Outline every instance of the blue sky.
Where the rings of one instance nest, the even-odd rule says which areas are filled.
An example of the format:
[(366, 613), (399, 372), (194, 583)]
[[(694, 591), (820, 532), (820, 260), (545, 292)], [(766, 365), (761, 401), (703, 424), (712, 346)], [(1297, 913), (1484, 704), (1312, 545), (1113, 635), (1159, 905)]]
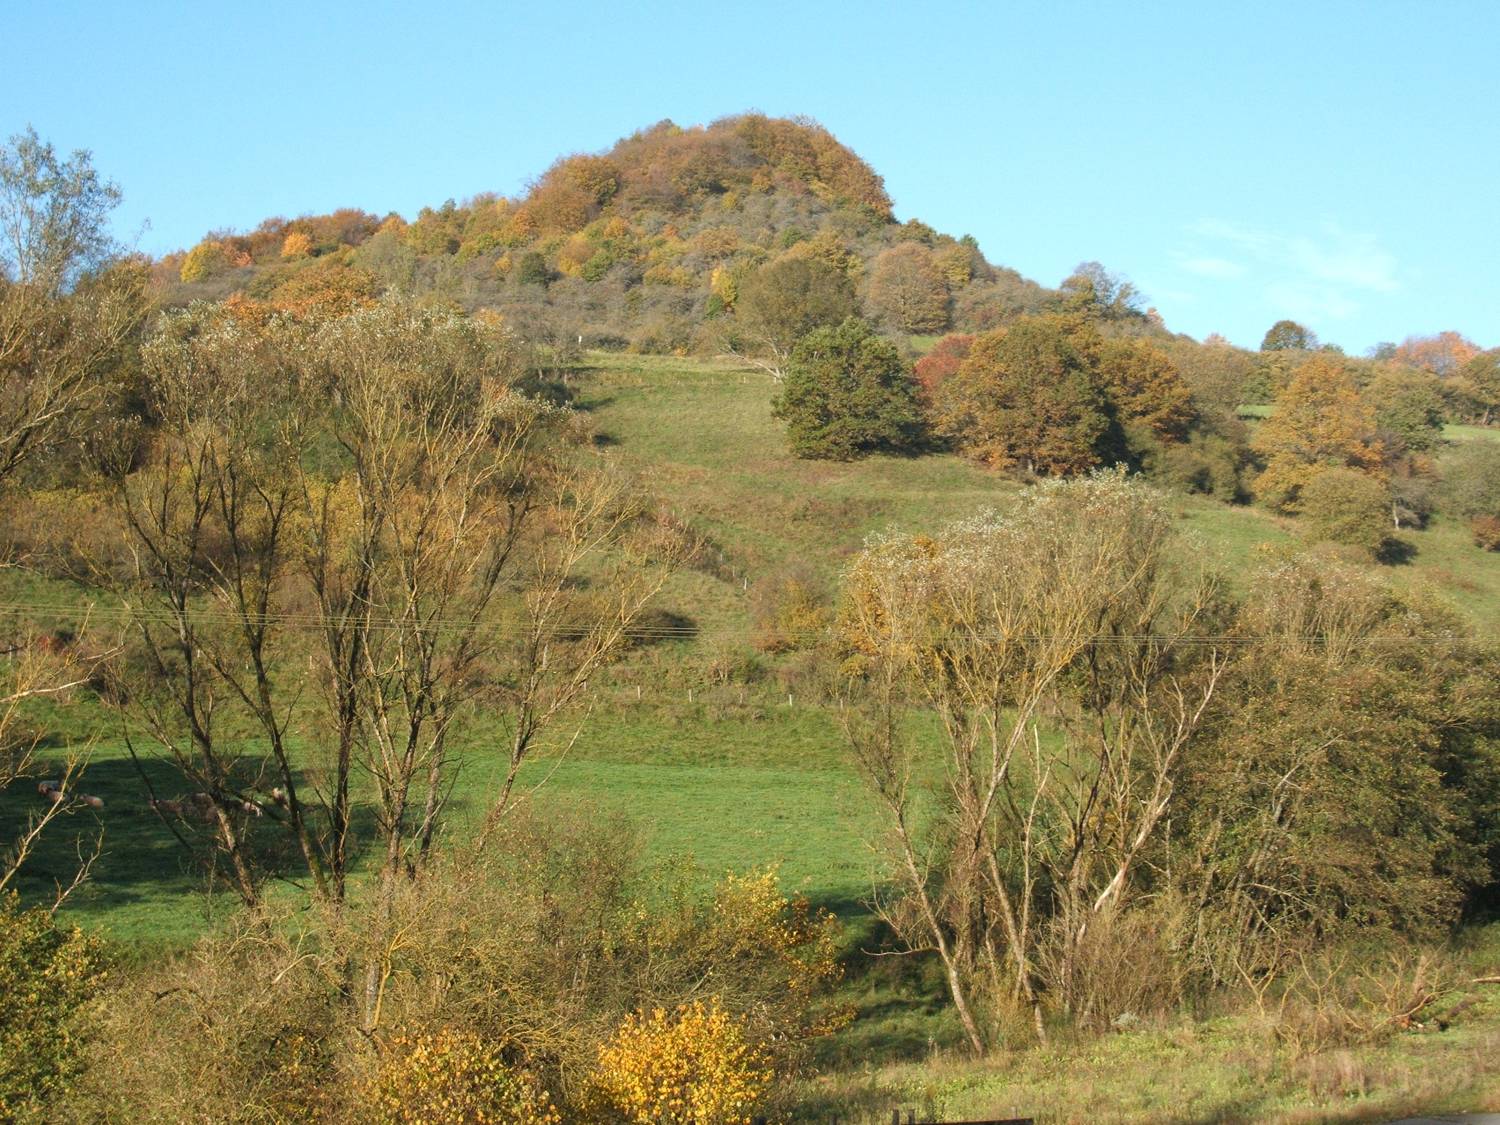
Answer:
[(1219, 3), (689, 4), (69, 3), (14, 3), (5, 16), (7, 65), (0, 72), (0, 134), (32, 126), (62, 148), (91, 148), (97, 166), (123, 187), (119, 234), (154, 254), (194, 243), (206, 230), (349, 205), (405, 213), (488, 189), (514, 194), (563, 152), (595, 150), (662, 118), (693, 124), (749, 109), (816, 117), (882, 173), (899, 215), (977, 237), (989, 258), (1051, 285), (1089, 258), (1135, 281), (1174, 329), (1255, 346), (1273, 320), (1291, 316), (1354, 353), (1381, 341), (1456, 328), (1485, 346), (1500, 346), (1500, 76), (1500, 2)]

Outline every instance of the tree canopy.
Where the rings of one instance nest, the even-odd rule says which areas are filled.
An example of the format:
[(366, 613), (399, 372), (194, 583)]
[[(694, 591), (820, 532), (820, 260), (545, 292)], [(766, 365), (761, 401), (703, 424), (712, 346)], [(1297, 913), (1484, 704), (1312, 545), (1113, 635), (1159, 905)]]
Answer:
[(815, 329), (800, 340), (793, 351), (784, 383), (774, 405), (774, 415), (786, 422), (789, 444), (797, 456), (843, 460), (874, 450), (912, 449), (921, 434), (915, 386), (907, 365), (890, 342), (877, 336), (865, 321), (850, 318), (838, 326)]

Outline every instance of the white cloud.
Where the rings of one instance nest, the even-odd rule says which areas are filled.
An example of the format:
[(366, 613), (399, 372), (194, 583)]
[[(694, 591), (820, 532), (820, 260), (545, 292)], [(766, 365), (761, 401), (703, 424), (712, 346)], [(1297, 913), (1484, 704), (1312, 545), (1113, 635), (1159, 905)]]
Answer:
[(1286, 315), (1296, 318), (1341, 320), (1352, 316), (1359, 311), (1359, 304), (1332, 286), (1303, 281), (1282, 281), (1269, 284), (1265, 292), (1269, 302)]
[(1233, 280), (1244, 276), (1248, 269), (1243, 264), (1218, 257), (1194, 257), (1180, 260), (1179, 264), (1183, 270), (1201, 277), (1223, 280)]
[[(1335, 222), (1324, 222), (1315, 234), (1286, 235), (1242, 224), (1220, 220), (1202, 220), (1189, 228), (1199, 244), (1194, 255), (1183, 255), (1178, 263), (1185, 272), (1222, 281), (1249, 277), (1258, 282), (1267, 301), (1293, 317), (1344, 319), (1359, 311), (1361, 298), (1373, 293), (1391, 293), (1400, 289), (1396, 260), (1372, 234), (1347, 230)], [(1248, 264), (1214, 252), (1231, 246)]]

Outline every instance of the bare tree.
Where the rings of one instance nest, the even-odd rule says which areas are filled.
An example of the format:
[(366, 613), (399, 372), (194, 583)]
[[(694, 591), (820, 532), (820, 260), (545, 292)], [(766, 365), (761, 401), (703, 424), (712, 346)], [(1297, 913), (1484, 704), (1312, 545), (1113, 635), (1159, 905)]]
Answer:
[[(323, 377), (337, 405), (330, 422), (348, 469), (334, 481), (301, 474), (306, 533), (304, 567), (318, 607), (327, 716), (335, 756), (330, 775), (335, 827), (348, 824), (347, 781), (352, 764), (372, 778), (380, 842), (377, 940), (389, 924), (397, 880), (413, 874), (433, 844), (458, 767), (487, 752), (453, 744), (455, 722), (476, 702), (497, 710), (510, 729), (502, 776), (483, 823), (480, 844), (514, 800), (519, 773), (545, 732), (577, 704), (592, 674), (621, 648), (632, 623), (661, 585), (672, 551), (652, 537), (655, 525), (630, 484), (564, 439), (569, 415), (513, 393), (511, 366), (497, 361), (515, 346), (496, 329), (452, 316), (387, 304), (330, 324), (319, 341)], [(371, 959), (367, 976), (366, 1022), (376, 1024), (390, 956), (388, 947)]]
[[(8, 488), (24, 465), (59, 442), (98, 395), (144, 313), (144, 273), (136, 264), (117, 262), (106, 220), (119, 199), (118, 189), (100, 180), (84, 151), (64, 161), (30, 129), (0, 148), (0, 492)], [(27, 710), (34, 700), (64, 698), (90, 678), (96, 662), (77, 639), (63, 646), (33, 627), (7, 640), (0, 666), (0, 789), (37, 775), (40, 732), (31, 728)], [(79, 747), (40, 781), (41, 811), (29, 817), (12, 838), (0, 841), (0, 890), (10, 883), (50, 822), (86, 803), (77, 786), (88, 754)]]
[[(1157, 496), (1118, 475), (1042, 485), (1009, 518), (986, 517), (954, 527), (941, 538), (895, 537), (870, 546), (852, 571), (843, 611), (843, 640), (851, 647), (848, 728), (857, 757), (886, 817), (882, 848), (891, 859), (891, 888), (877, 888), (876, 907), (911, 952), (934, 951), (943, 962), (950, 993), (972, 1050), (984, 1051), (994, 1038), (989, 1015), (1013, 1001), (1029, 1008), (1040, 1036), (1044, 989), (1066, 1009), (1079, 1001), (1073, 974), (1089, 927), (1129, 903), (1137, 875), (1171, 805), (1182, 750), (1199, 725), (1220, 671), (1212, 652), (1182, 640), (1214, 603), (1211, 582), (1189, 582), (1187, 596), (1172, 596), (1177, 577), (1165, 564), (1170, 523)], [(911, 707), (930, 707), (942, 722), (941, 757), (933, 761), (910, 735), (903, 713)]]
[[(395, 941), (392, 906), (400, 881), (418, 877), (441, 828), (455, 780), (466, 764), (498, 752), (498, 779), (472, 844), (479, 847), (522, 792), (521, 771), (557, 722), (576, 713), (591, 675), (622, 648), (632, 624), (670, 570), (674, 545), (632, 484), (572, 437), (571, 414), (516, 393), (517, 347), (497, 325), (393, 301), (311, 325), (204, 306), (166, 318), (144, 353), (159, 424), (145, 466), (116, 465), (113, 503), (133, 551), (110, 579), (131, 608), (137, 641), (127, 709), (200, 798), (156, 803), (159, 811), (204, 813), (245, 903), (258, 904), (263, 873), (251, 849), (257, 824), (282, 826), (319, 898), (340, 908), (355, 857), (368, 847), (377, 876), (365, 927), (365, 1019), (376, 1025)], [(456, 740), (460, 720), (482, 705), (507, 730), (503, 748)], [(355, 839), (355, 812), (362, 804), (375, 812), (371, 836)]]

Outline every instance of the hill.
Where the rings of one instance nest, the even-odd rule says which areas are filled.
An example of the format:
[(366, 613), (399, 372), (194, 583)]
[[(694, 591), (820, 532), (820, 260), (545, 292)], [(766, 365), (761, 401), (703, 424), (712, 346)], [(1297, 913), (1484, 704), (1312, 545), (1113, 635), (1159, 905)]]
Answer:
[(621, 140), (606, 153), (564, 156), (539, 176), (519, 199), (490, 194), (422, 209), (413, 220), (349, 210), (292, 219), (268, 218), (252, 232), (212, 231), (195, 248), (163, 258), (154, 271), (169, 304), (239, 292), (296, 305), (329, 293), (357, 297), (390, 288), (441, 297), (468, 309), (497, 309), (528, 338), (652, 352), (681, 352), (704, 344), (717, 319), (734, 305), (738, 283), (758, 266), (782, 258), (813, 258), (829, 264), (866, 290), (881, 255), (903, 246), (904, 261), (937, 300), (936, 309), (905, 330), (982, 330), (1046, 305), (1056, 294), (986, 259), (973, 239), (941, 234), (920, 221), (896, 222), (879, 174), (813, 121), (746, 114), (690, 129), (665, 121)]

